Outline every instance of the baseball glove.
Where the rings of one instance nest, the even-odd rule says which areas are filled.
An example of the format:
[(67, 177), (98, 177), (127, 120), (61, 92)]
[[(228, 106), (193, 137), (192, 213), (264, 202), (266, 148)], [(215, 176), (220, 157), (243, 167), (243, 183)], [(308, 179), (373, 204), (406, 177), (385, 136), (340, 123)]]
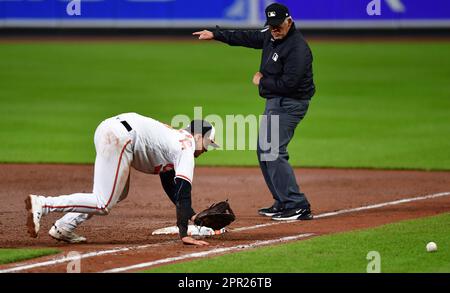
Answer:
[(208, 227), (215, 230), (219, 230), (225, 227), (231, 223), (235, 220), (235, 216), (227, 200), (212, 204), (210, 207), (198, 213), (194, 221), (195, 225)]

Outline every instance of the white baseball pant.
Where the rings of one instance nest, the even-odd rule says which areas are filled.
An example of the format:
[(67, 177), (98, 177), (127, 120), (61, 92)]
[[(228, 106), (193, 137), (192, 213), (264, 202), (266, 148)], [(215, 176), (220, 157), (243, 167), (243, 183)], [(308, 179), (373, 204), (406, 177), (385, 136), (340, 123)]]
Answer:
[(77, 226), (94, 215), (106, 215), (116, 203), (126, 197), (128, 190), (130, 167), (133, 157), (133, 138), (131, 134), (120, 122), (117, 118), (113, 117), (104, 121), (97, 127), (94, 138), (96, 153), (94, 176), (93, 193), (78, 193), (67, 195), (63, 195), (56, 197), (39, 197), (43, 207), (43, 211), (44, 215), (52, 212), (62, 212), (69, 213), (56, 222), (57, 226), (72, 230)]

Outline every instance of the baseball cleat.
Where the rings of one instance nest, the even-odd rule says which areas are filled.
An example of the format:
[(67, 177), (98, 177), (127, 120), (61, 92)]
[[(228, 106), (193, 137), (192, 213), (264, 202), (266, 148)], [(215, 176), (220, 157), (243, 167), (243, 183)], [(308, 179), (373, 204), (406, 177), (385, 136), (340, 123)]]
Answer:
[(278, 208), (273, 205), (273, 206), (265, 208), (262, 208), (258, 210), (258, 214), (269, 217), (271, 217), (283, 211), (283, 209), (282, 208)]
[(295, 209), (292, 209), (286, 210), (273, 216), (272, 215), (272, 220), (282, 221), (285, 220), (312, 220), (313, 216), (310, 209), (308, 208), (299, 208)]
[(56, 225), (53, 225), (51, 229), (49, 231), (49, 235), (56, 240), (74, 244), (75, 243), (82, 243), (88, 241), (85, 237), (78, 235), (73, 232), (69, 231), (65, 229), (56, 227)]
[(29, 195), (25, 200), (25, 205), (28, 212), (27, 217), (27, 224), (28, 232), (31, 237), (35, 238), (39, 235), (38, 234), (40, 227), (40, 221), (42, 217), (43, 213), (42, 209), (42, 205), (39, 201), (38, 196), (34, 195)]

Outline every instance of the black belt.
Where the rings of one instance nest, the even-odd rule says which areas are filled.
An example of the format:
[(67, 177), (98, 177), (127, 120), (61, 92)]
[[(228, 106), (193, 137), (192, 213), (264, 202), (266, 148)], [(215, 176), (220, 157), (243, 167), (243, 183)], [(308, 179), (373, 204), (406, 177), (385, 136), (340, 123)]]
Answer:
[(120, 121), (121, 124), (126, 128), (128, 132), (132, 131), (132, 127), (129, 125), (127, 121)]

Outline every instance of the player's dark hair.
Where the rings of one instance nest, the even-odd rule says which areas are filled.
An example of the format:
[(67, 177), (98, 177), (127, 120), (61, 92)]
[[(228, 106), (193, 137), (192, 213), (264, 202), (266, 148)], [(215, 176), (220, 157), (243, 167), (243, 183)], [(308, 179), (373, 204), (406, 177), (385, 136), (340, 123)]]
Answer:
[(203, 136), (207, 133), (212, 129), (212, 126), (208, 121), (204, 120), (192, 120), (189, 125), (184, 129), (192, 134), (202, 134)]

